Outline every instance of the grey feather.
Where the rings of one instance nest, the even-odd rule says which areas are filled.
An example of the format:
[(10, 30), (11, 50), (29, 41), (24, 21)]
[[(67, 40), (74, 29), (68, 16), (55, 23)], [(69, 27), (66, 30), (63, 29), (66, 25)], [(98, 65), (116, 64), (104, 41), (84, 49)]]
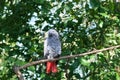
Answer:
[(55, 58), (56, 57), (60, 55), (61, 53), (61, 43), (59, 37), (59, 35), (57, 31), (53, 29), (49, 29), (51, 30), (48, 30), (46, 40), (45, 38), (44, 45), (44, 56), (49, 59)]

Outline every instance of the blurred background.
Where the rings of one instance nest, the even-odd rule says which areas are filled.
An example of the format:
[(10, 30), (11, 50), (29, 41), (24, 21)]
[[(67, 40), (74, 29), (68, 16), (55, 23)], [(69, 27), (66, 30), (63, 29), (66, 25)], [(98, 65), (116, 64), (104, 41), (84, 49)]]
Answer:
[[(119, 0), (0, 0), (0, 56), (0, 80), (18, 80), (18, 79), (12, 68), (15, 65), (22, 66), (27, 63), (38, 60), (43, 58), (44, 33), (48, 30), (52, 28), (56, 29), (60, 35), (60, 39), (62, 43), (62, 56), (78, 54), (98, 49), (102, 49), (108, 47), (118, 45), (120, 44), (120, 4)], [(60, 60), (58, 65), (59, 71), (56, 75), (47, 75), (45, 72), (45, 63), (39, 65), (31, 66), (26, 69), (21, 70), (25, 79), (26, 80), (97, 80), (95, 79), (102, 80), (120, 80), (120, 48), (112, 50), (98, 53), (98, 54), (81, 57), (77, 57), (69, 59)]]

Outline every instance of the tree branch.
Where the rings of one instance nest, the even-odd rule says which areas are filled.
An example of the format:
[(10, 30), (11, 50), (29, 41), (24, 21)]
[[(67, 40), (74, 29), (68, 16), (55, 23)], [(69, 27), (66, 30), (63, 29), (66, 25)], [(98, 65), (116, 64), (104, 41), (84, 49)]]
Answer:
[[(94, 50), (92, 51), (79, 54), (72, 55), (64, 56), (58, 58), (50, 59), (44, 59), (36, 61), (31, 62), (19, 67), (17, 67), (17, 71), (14, 70), (15, 73), (19, 76), (16, 72), (20, 72), (20, 70), (24, 69), (30, 66), (36, 65), (42, 63), (49, 61), (59, 60), (62, 59), (66, 59), (70, 58), (79, 57), (92, 54), (98, 54), (96, 53), (101, 52), (114, 49), (115, 48), (119, 48), (120, 46), (120, 45), (116, 45), (118, 46), (114, 46), (107, 48), (106, 48), (99, 50)], [(24, 79), (20, 79), (18, 80), (22, 80)]]
[(19, 67), (15, 65), (14, 65), (13, 69), (19, 79), (20, 80), (24, 80), (22, 73), (20, 71)]

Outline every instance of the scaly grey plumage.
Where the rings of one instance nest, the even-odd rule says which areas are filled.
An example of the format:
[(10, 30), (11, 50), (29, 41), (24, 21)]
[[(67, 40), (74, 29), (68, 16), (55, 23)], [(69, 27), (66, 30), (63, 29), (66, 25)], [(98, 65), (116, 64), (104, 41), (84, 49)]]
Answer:
[(51, 30), (48, 30), (46, 34), (46, 38), (44, 42), (44, 56), (49, 59), (51, 59), (57, 57), (61, 54), (61, 42), (60, 41), (58, 32), (54, 29), (49, 29)]

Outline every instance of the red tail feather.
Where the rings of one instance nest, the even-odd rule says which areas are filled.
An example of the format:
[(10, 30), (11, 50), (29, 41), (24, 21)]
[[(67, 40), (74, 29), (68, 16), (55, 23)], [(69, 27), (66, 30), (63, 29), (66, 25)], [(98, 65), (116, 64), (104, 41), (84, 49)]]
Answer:
[(47, 62), (46, 65), (46, 73), (50, 73), (51, 72), (51, 68), (52, 62)]
[(58, 72), (57, 71), (57, 66), (55, 61), (50, 62), (52, 61), (48, 61), (46, 67), (46, 73), (50, 73), (52, 71), (54, 73)]
[(55, 60), (52, 64), (52, 72), (55, 73), (57, 72), (57, 66)]

